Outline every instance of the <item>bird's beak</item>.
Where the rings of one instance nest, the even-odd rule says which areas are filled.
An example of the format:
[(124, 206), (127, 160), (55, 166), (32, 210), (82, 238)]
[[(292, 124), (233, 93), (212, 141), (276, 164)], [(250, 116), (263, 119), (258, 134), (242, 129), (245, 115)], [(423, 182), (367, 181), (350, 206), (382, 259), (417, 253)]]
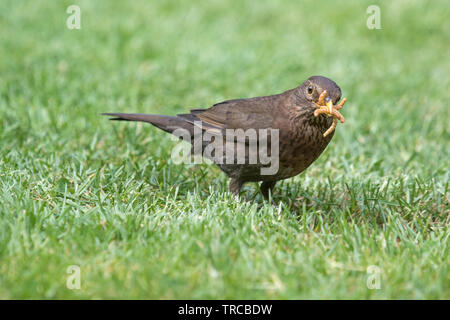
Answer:
[(327, 96), (326, 90), (325, 92), (324, 90), (320, 96), (319, 95), (318, 103), (316, 103), (317, 107), (319, 108), (323, 106), (328, 108), (328, 112), (331, 114), (332, 114), (333, 108), (334, 106), (331, 98)]
[(328, 107), (328, 110), (330, 113), (331, 114), (333, 110), (333, 103), (331, 99), (330, 98), (326, 98), (329, 100), (326, 102), (326, 106)]

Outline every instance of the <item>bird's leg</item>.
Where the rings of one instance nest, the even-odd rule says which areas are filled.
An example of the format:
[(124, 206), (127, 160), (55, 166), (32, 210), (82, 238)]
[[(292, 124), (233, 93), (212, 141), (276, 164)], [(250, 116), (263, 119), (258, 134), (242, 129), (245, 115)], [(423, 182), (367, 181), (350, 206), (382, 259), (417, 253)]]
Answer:
[[(276, 184), (276, 181), (265, 181), (261, 183), (260, 190), (262, 194), (267, 201), (269, 201), (270, 194), (274, 195), (273, 194), (273, 190)], [(272, 199), (272, 204), (275, 205), (275, 203)]]
[(240, 180), (233, 178), (232, 178), (229, 184), (229, 191), (235, 195), (235, 196), (239, 196), (240, 191), (243, 184), (244, 183)]

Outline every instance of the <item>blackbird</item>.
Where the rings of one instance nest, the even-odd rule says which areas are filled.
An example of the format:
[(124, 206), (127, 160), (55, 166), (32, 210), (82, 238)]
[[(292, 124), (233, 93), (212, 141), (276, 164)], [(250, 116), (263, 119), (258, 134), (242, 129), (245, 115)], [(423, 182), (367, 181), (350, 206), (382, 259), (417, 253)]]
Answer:
[[(244, 182), (261, 182), (260, 191), (267, 200), (277, 181), (295, 176), (310, 166), (321, 154), (332, 139), (338, 118), (343, 123), (344, 119), (337, 110), (341, 109), (346, 99), (337, 104), (341, 97), (341, 90), (335, 82), (323, 76), (312, 76), (296, 88), (275, 95), (226, 101), (218, 103), (207, 109), (192, 109), (189, 114), (180, 114), (176, 116), (146, 114), (106, 113), (102, 115), (112, 116), (111, 120), (139, 121), (147, 122), (165, 131), (176, 135), (179, 130), (189, 133), (193, 153), (199, 153), (215, 162), (231, 179), (228, 189), (237, 196)], [(209, 157), (204, 155), (208, 142), (201, 140), (200, 147), (196, 149), (195, 134), (209, 132), (216, 138), (210, 140), (231, 142), (226, 148), (214, 150)], [(268, 167), (268, 163), (257, 157), (256, 163), (248, 160), (259, 153), (250, 147), (260, 147), (265, 143), (266, 149), (270, 149), (270, 154), (276, 156), (276, 170), (268, 174), (261, 169)], [(247, 135), (242, 139), (225, 137), (229, 129), (256, 130), (256, 135)], [(242, 152), (244, 161), (237, 160), (239, 144), (245, 146)], [(233, 149), (231, 162), (228, 155), (224, 161), (225, 150)], [(278, 134), (269, 137), (267, 128)]]

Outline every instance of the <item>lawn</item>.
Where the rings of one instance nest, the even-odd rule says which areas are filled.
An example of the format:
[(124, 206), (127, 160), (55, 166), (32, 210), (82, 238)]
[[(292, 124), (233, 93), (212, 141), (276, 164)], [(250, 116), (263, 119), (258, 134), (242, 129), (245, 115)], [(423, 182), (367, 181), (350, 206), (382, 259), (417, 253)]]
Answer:
[[(249, 298), (286, 299), (450, 299), (449, 241), (450, 111), (450, 42), (449, 7), (447, 1), (210, 1), (201, 3), (184, 1), (36, 1), (1, 0), (0, 13), (0, 298), (91, 299)], [(311, 75), (325, 75), (338, 83), (348, 101), (342, 111), (347, 123), (338, 125), (335, 137), (320, 158), (305, 173), (278, 184), (273, 198), (281, 205), (277, 208), (262, 200), (255, 184), (247, 184), (238, 202), (227, 190), (228, 180), (216, 166), (172, 163), (171, 152), (176, 143), (167, 134), (147, 124), (109, 122), (101, 112), (128, 112), (170, 114), (182, 113), (194, 107), (206, 107), (226, 99), (274, 94), (296, 87)], [(66, 8), (73, 3), (81, 7), (81, 30), (66, 28)], [(366, 8), (375, 2), (381, 9), (381, 29), (368, 29)], [(73, 287), (73, 265), (80, 276), (79, 289)]]

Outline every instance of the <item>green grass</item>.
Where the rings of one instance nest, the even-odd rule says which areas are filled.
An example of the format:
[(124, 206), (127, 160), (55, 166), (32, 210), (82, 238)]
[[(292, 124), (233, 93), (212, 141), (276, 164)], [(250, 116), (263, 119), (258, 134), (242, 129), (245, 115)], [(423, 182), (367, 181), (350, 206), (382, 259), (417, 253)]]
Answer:
[[(450, 135), (449, 130), (450, 10), (446, 1), (307, 1), (211, 1), (196, 4), (185, 1), (29, 1), (2, 0), (0, 12), (0, 298), (279, 298), (283, 299), (450, 298), (449, 217)], [(334, 139), (323, 155), (303, 174), (278, 184), (274, 200), (282, 204), (279, 211), (257, 197), (252, 201), (236, 201), (227, 190), (227, 178), (213, 165), (176, 165), (169, 159), (174, 143), (168, 135), (146, 124), (110, 123), (100, 112), (136, 112), (176, 114), (194, 107), (206, 107), (224, 99), (272, 94), (293, 88), (313, 74), (329, 76), (339, 84), (348, 100), (342, 111), (348, 122), (339, 125)], [(382, 30), (366, 29), (366, 8), (374, 2), (380, 5)], [(80, 4), (82, 30), (66, 29), (67, 5)], [(66, 287), (67, 269), (71, 264), (81, 267), (81, 290), (71, 290)], [(381, 290), (367, 289), (368, 267), (374, 265), (381, 270)], [(257, 192), (255, 185), (247, 184), (241, 197), (251, 199)]]

